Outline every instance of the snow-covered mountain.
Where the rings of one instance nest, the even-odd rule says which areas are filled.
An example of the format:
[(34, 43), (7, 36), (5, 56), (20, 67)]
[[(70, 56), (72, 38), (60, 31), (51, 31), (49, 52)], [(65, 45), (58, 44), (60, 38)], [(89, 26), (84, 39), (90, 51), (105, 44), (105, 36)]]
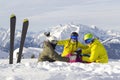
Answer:
[[(111, 30), (105, 31), (100, 29), (95, 26), (94, 25), (90, 26), (79, 24), (80, 25), (70, 24), (68, 24), (64, 25), (60, 25), (53, 27), (47, 29), (43, 31), (41, 31), (38, 33), (29, 32), (28, 31), (27, 36), (24, 47), (38, 47), (38, 48), (42, 46), (42, 43), (45, 39), (45, 37), (43, 33), (46, 31), (50, 31), (52, 36), (53, 34), (58, 40), (63, 39), (69, 38), (71, 33), (71, 32), (75, 31), (79, 33), (79, 42), (80, 40), (83, 44), (84, 43), (83, 38), (84, 34), (88, 33), (89, 32), (94, 34), (95, 36), (96, 37), (100, 39), (103, 44), (104, 44), (107, 49), (109, 57), (109, 58), (116, 59), (120, 58), (120, 52), (119, 48), (120, 44), (120, 32), (112, 31)], [(6, 30), (2, 28), (0, 28), (0, 47), (1, 51), (3, 51), (8, 52), (9, 50), (9, 42), (10, 30)], [(21, 31), (19, 31), (17, 30), (15, 34), (15, 49), (19, 48), (20, 39), (21, 35)]]

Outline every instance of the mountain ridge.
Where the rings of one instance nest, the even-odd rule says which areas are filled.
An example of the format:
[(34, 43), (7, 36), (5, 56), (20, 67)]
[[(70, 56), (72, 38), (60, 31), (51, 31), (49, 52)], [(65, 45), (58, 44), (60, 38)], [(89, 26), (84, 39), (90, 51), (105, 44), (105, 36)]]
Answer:
[[(37, 48), (41, 47), (42, 44), (45, 39), (45, 37), (43, 33), (46, 31), (52, 32), (51, 33), (51, 35), (55, 36), (58, 40), (70, 38), (70, 36), (71, 32), (76, 31), (74, 32), (78, 32), (79, 36), (79, 38), (78, 38), (80, 42), (84, 43), (83, 38), (84, 34), (88, 33), (89, 32), (95, 35), (95, 37), (99, 38), (99, 39), (105, 46), (109, 54), (108, 54), (110, 58), (116, 59), (114, 58), (120, 58), (120, 53), (119, 49), (120, 43), (120, 32), (110, 31), (111, 30), (106, 31), (102, 30), (95, 26), (94, 25), (90, 26), (80, 24), (74, 25), (76, 24), (66, 24), (64, 25), (58, 25), (54, 27), (51, 27), (45, 30), (43, 30), (37, 33), (32, 32), (28, 32), (26, 38), (24, 47), (37, 47)], [(5, 28), (0, 28), (0, 39), (1, 37), (0, 44), (1, 42), (0, 46), (0, 50), (2, 51), (9, 52), (9, 44), (10, 44), (9, 42), (10, 38), (9, 40), (10, 32), (9, 34), (10, 30), (9, 29), (7, 30), (3, 29)], [(19, 48), (20, 42), (21, 32), (20, 30), (16, 30), (15, 37), (15, 45), (14, 43), (15, 49)]]

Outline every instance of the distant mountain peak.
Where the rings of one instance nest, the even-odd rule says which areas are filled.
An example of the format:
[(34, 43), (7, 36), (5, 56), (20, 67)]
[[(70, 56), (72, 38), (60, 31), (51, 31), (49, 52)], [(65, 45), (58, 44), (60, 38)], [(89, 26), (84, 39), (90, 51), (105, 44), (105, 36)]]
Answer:
[[(28, 32), (26, 38), (24, 47), (41, 47), (42, 44), (45, 39), (45, 37), (43, 33), (46, 31), (52, 32), (51, 33), (51, 35), (55, 36), (58, 40), (70, 38), (70, 34), (75, 31), (76, 32), (78, 32), (79, 36), (79, 38), (78, 38), (80, 42), (84, 43), (83, 39), (84, 35), (84, 34), (88, 33), (92, 33), (95, 37), (99, 38), (102, 43), (106, 46), (108, 51), (109, 51), (110, 54), (112, 54), (111, 56), (113, 56), (113, 54), (114, 53), (118, 54), (119, 50), (120, 38), (120, 32), (112, 31), (106, 31), (102, 30), (94, 25), (88, 26), (89, 25), (77, 24), (67, 24), (63, 25), (61, 24), (54, 27), (51, 27), (45, 30), (43, 30), (38, 33)], [(1, 50), (5, 51), (9, 51), (10, 40), (9, 36), (10, 38), (10, 30), (5, 30), (4, 28), (0, 28), (0, 50), (3, 51)], [(19, 48), (21, 33), (21, 31), (20, 30), (16, 30), (15, 39), (15, 49)]]

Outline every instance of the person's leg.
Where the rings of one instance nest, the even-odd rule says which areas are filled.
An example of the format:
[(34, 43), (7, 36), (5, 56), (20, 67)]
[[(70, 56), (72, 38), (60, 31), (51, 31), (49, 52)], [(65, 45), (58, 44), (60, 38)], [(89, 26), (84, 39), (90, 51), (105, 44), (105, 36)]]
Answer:
[(56, 61), (63, 61), (68, 62), (69, 60), (69, 58), (63, 57), (62, 57), (56, 52), (55, 51), (52, 47), (50, 43), (49, 42), (45, 42), (46, 48), (46, 52), (49, 53), (49, 58), (50, 58)]
[(49, 50), (48, 52), (49, 49), (47, 45), (47, 43), (46, 45), (44, 41), (44, 45), (43, 50), (40, 54), (38, 60), (38, 62), (48, 61), (51, 62), (56, 61), (50, 58), (49, 57)]

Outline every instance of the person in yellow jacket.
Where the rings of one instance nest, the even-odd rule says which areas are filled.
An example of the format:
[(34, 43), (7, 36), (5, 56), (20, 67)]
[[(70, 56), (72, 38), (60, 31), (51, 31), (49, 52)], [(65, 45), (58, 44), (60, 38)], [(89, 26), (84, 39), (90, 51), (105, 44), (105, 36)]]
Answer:
[(64, 46), (64, 49), (61, 55), (62, 57), (66, 57), (71, 54), (75, 54), (73, 53), (80, 48), (83, 49), (87, 49), (88, 47), (88, 46), (83, 44), (78, 41), (78, 33), (76, 32), (72, 32), (70, 38), (70, 39), (63, 40), (59, 40), (57, 41), (57, 45), (61, 45)]
[(108, 63), (108, 55), (106, 50), (102, 43), (96, 38), (94, 38), (93, 34), (89, 33), (88, 33), (84, 35), (84, 39), (85, 43), (90, 47), (87, 49), (82, 49), (82, 54), (87, 54), (85, 53), (90, 54), (90, 57), (84, 56), (82, 57), (82, 61), (89, 62), (103, 63)]

